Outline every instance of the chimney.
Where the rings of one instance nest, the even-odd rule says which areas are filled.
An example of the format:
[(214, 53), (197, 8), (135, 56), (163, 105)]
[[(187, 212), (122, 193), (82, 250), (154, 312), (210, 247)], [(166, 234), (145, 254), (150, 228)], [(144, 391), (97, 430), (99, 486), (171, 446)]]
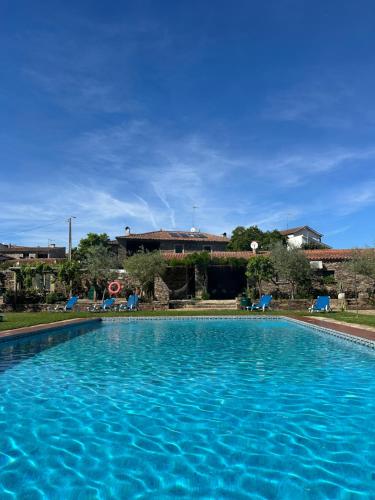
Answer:
[(125, 228), (125, 236), (129, 236), (130, 234), (130, 228), (131, 227), (127, 226)]
[(226, 238), (227, 237), (227, 233), (225, 231), (224, 233), (223, 231), (222, 236)]

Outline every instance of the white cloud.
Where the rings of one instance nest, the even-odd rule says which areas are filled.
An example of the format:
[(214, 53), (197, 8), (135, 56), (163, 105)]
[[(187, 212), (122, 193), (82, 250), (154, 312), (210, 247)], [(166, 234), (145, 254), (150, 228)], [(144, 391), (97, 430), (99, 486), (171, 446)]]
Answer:
[[(64, 162), (63, 175), (55, 178), (54, 186), (39, 182), (23, 183), (23, 194), (20, 202), (11, 185), (3, 185), (0, 192), (0, 240), (9, 240), (8, 234), (15, 234), (19, 242), (35, 242), (52, 237), (63, 242), (66, 238), (66, 217), (76, 215), (74, 237), (78, 238), (90, 231), (108, 232), (111, 237), (123, 232), (125, 226), (130, 224), (135, 232), (161, 228), (189, 228), (192, 222), (193, 206), (197, 206), (195, 223), (203, 230), (219, 233), (230, 232), (236, 225), (259, 225), (265, 229), (282, 228), (289, 224), (311, 223), (330, 212), (341, 217), (375, 203), (375, 183), (362, 184), (356, 179), (350, 189), (342, 187), (342, 182), (327, 184), (327, 176), (337, 175), (340, 180), (345, 179), (345, 170), (356, 169), (357, 165), (375, 158), (375, 149), (338, 148), (319, 152), (293, 152), (263, 155), (247, 154), (213, 146), (197, 135), (180, 136), (153, 126), (145, 121), (138, 120), (129, 123), (83, 134), (66, 147), (67, 152)], [(55, 219), (59, 220), (58, 224), (31, 231), (25, 231), (28, 225), (32, 227), (46, 224)]]

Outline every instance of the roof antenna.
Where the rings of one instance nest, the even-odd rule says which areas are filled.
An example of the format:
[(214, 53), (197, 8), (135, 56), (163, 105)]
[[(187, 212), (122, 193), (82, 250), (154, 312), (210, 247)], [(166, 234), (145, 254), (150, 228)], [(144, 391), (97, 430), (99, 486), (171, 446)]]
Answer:
[(192, 215), (192, 223), (191, 232), (197, 232), (198, 230), (195, 226), (195, 218), (197, 206), (193, 205), (192, 210), (193, 208)]

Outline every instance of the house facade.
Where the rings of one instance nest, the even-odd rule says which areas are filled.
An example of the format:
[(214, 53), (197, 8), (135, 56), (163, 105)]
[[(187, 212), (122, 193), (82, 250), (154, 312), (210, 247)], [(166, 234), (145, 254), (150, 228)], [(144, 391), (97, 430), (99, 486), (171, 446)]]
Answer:
[[(354, 299), (358, 290), (364, 301), (362, 306), (367, 307), (375, 297), (375, 281), (369, 277), (357, 275), (356, 278), (348, 265), (353, 256), (353, 249), (321, 249), (317, 250), (304, 250), (305, 255), (309, 261), (313, 271), (312, 290), (313, 297), (320, 294), (327, 294), (336, 299), (339, 293), (345, 291), (347, 299)], [(206, 279), (207, 291), (210, 297), (214, 299), (233, 299), (246, 290), (247, 282), (245, 273), (247, 261), (254, 257), (254, 253), (246, 251), (236, 252), (211, 252), (212, 264), (208, 266)], [(201, 291), (199, 270), (180, 267), (175, 265), (168, 268), (164, 278), (171, 298), (185, 298), (198, 297)], [(289, 294), (289, 285), (281, 280), (264, 283), (263, 292), (272, 294), (276, 298), (286, 298)], [(216, 259), (227, 258), (243, 259), (245, 265), (218, 264)], [(167, 261), (183, 259), (183, 255), (177, 255), (172, 252), (165, 252), (164, 256)]]
[(328, 245), (322, 244), (322, 239), (323, 235), (317, 231), (308, 226), (301, 226), (293, 228), (278, 231), (287, 238), (287, 243), (289, 247), (300, 248), (304, 245), (309, 244), (317, 244), (326, 246), (328, 249)]
[(34, 246), (22, 246), (10, 244), (0, 244), (0, 255), (2, 256), (2, 260), (12, 260), (35, 259), (64, 259), (66, 256), (66, 247), (56, 247), (55, 245), (51, 245), (46, 247)]
[(124, 257), (132, 255), (140, 250), (151, 251), (157, 250), (163, 253), (181, 254), (206, 251), (210, 253), (220, 251), (225, 251), (230, 240), (225, 234), (219, 236), (194, 230), (195, 231), (171, 231), (162, 230), (143, 233), (132, 233), (128, 229), (125, 235), (116, 237), (119, 246), (118, 251), (119, 257)]

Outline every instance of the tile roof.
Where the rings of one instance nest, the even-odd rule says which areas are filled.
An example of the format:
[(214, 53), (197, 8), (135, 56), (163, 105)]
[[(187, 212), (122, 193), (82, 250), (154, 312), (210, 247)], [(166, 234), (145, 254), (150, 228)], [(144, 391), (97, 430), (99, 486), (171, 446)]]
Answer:
[[(248, 259), (254, 256), (253, 252), (249, 251), (210, 251), (210, 256), (214, 258), (241, 258)], [(180, 253), (168, 252), (162, 252), (163, 257), (167, 260), (182, 259), (193, 252)]]
[(16, 253), (23, 252), (47, 252), (51, 253), (55, 251), (64, 250), (65, 252), (65, 247), (50, 247), (30, 246), (26, 246), (10, 245), (12, 246), (7, 246), (3, 247), (3, 245), (0, 249), (2, 254)]
[[(353, 254), (357, 250), (351, 249), (316, 249), (314, 250), (305, 250), (304, 252), (306, 256), (309, 260), (335, 261), (342, 260), (350, 260)], [(375, 249), (358, 249), (359, 252), (364, 252), (369, 250), (373, 250), (375, 253)]]
[(300, 226), (283, 230), (279, 230), (279, 234), (280, 233), (285, 236), (298, 232), (304, 229), (307, 229), (315, 233), (320, 236), (324, 236), (322, 234), (315, 230), (310, 227), (311, 226), (303, 225), (305, 226)]
[[(318, 249), (314, 250), (304, 250), (306, 257), (311, 261), (335, 261), (350, 260), (354, 251), (353, 249)], [(231, 258), (229, 257), (250, 259), (255, 255), (250, 251), (214, 251), (209, 254), (213, 257), (222, 258)], [(182, 259), (189, 253), (183, 253), (163, 252), (163, 256), (168, 260), (175, 259)], [(265, 252), (257, 255), (266, 255), (270, 253)], [(371, 249), (375, 252), (375, 249)], [(361, 251), (366, 251), (362, 249)]]
[(158, 241), (167, 240), (191, 241), (214, 242), (221, 242), (226, 243), (230, 241), (229, 237), (218, 235), (213, 235), (208, 233), (200, 232), (182, 231), (178, 231), (161, 230), (157, 231), (153, 231), (144, 233), (131, 233), (128, 235), (117, 236), (118, 239), (123, 239), (154, 240), (160, 240)]

